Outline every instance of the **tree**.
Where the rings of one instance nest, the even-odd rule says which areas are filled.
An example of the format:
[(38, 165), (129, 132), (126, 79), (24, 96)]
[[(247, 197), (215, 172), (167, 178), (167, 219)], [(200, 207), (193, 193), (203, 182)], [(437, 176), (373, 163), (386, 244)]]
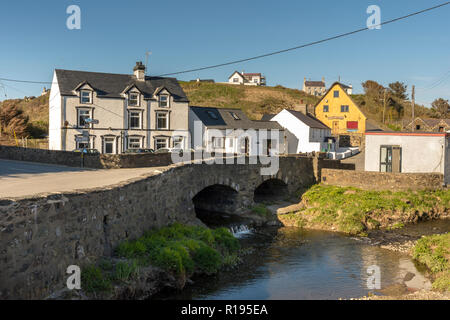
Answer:
[(23, 114), (22, 110), (18, 109), (16, 105), (12, 104), (8, 104), (4, 102), (0, 109), (0, 126), (3, 132), (11, 136), (15, 133), (17, 137), (22, 137), (27, 135), (27, 131), (28, 117)]
[(394, 97), (401, 100), (405, 100), (408, 98), (407, 93), (407, 85), (406, 85), (402, 82), (397, 81), (397, 82), (390, 83), (389, 86), (390, 91)]
[(450, 105), (448, 100), (444, 100), (443, 98), (440, 98), (433, 101), (431, 109), (433, 117), (444, 119), (448, 117), (450, 109)]
[(371, 80), (368, 80), (364, 82), (363, 81), (362, 86), (366, 95), (371, 98), (377, 101), (382, 101), (383, 97), (383, 95), (384, 87), (375, 81)]

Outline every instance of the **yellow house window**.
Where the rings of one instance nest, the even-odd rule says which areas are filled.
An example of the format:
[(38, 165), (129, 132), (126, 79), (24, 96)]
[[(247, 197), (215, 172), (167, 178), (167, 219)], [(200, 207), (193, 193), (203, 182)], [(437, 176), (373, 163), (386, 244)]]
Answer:
[(344, 112), (349, 112), (349, 106), (347, 105), (341, 105), (341, 112), (346, 113)]
[(329, 105), (324, 105), (323, 108), (323, 112), (329, 112)]
[(335, 98), (339, 98), (339, 91), (337, 90), (334, 91), (334, 96)]

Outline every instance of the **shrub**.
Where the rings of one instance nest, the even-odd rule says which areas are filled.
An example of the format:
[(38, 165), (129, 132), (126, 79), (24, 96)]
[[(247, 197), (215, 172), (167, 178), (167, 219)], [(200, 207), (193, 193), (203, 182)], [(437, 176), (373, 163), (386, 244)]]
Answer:
[(82, 289), (88, 292), (94, 292), (109, 291), (112, 287), (111, 279), (106, 275), (103, 272), (99, 267), (95, 266), (88, 266), (83, 269), (81, 275)]
[(222, 264), (222, 258), (218, 251), (210, 247), (206, 246), (202, 246), (197, 250), (195, 252), (193, 258), (198, 268), (201, 272), (208, 273), (213, 273), (217, 272), (220, 268)]
[(121, 261), (117, 263), (115, 267), (114, 278), (115, 280), (124, 281), (137, 276), (138, 274), (138, 265), (136, 260), (132, 260), (131, 262), (127, 261)]

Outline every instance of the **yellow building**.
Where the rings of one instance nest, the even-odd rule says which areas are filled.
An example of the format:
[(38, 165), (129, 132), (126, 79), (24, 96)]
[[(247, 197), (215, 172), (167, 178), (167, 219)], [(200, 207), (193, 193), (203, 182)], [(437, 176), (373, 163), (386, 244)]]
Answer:
[(340, 135), (353, 133), (364, 134), (366, 127), (366, 117), (347, 93), (348, 87), (338, 82), (335, 82), (316, 105), (315, 108), (315, 117), (332, 129), (332, 135)]

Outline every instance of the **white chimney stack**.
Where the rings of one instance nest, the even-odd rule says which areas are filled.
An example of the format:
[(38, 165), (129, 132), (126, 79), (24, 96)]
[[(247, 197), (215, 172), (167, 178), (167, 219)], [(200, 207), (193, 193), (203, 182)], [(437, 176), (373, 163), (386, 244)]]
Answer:
[(136, 62), (136, 65), (133, 70), (135, 76), (138, 81), (145, 81), (145, 73), (146, 69), (145, 65), (143, 65), (141, 61), (137, 61), (139, 62)]

